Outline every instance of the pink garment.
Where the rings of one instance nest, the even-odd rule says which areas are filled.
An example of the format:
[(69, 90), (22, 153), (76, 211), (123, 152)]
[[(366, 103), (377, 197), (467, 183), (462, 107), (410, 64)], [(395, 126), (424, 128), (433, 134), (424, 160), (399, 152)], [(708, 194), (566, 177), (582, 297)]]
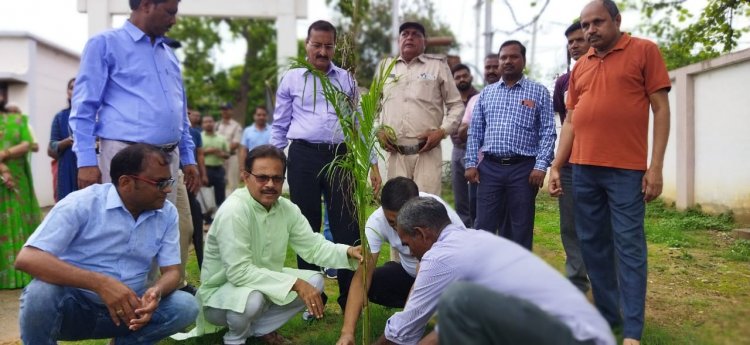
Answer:
[[(474, 107), (479, 97), (479, 93), (469, 100), (465, 108), (465, 112), (463, 117), (461, 123), (470, 125), (471, 120)], [(477, 166), (480, 164), (483, 158), (483, 153), (480, 147), (477, 159)]]

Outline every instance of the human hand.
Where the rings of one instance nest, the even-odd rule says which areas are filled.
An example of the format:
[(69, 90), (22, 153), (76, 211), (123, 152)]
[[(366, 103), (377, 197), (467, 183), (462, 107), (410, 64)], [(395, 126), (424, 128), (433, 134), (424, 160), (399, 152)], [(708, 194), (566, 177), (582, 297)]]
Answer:
[(390, 153), (398, 152), (395, 146), (396, 145), (394, 141), (392, 141), (393, 138), (389, 137), (389, 136), (384, 128), (380, 128), (376, 133), (377, 138), (382, 148), (386, 151)]
[(465, 176), (464, 176), (467, 181), (471, 183), (479, 183), (479, 176), (478, 169), (475, 167), (471, 168), (466, 168), (465, 171)]
[(355, 345), (355, 338), (353, 334), (349, 333), (342, 333), (340, 337), (336, 343), (336, 345)]
[(194, 163), (190, 165), (183, 166), (184, 180), (187, 190), (193, 194), (197, 193), (197, 192), (201, 185), (200, 176), (197, 167)]
[(295, 291), (306, 306), (311, 315), (318, 319), (323, 317), (324, 306), (321, 297), (321, 293), (306, 281), (301, 279), (297, 279), (292, 288), (292, 291)]
[(445, 131), (441, 128), (439, 129), (435, 129), (429, 130), (418, 136), (417, 137), (420, 141), (425, 140), (424, 146), (420, 149), (419, 153), (427, 152), (438, 146), (445, 135)]
[(371, 168), (370, 175), (370, 180), (373, 190), (373, 195), (377, 197), (378, 193), (379, 193), (382, 182), (382, 180), (377, 164), (373, 164)]
[(541, 188), (543, 186), (545, 175), (546, 177), (546, 172), (540, 170), (532, 169), (532, 171), (529, 176), (529, 184), (537, 188)]
[(94, 290), (101, 298), (105, 304), (115, 325), (119, 326), (121, 322), (129, 324), (131, 320), (136, 318), (135, 310), (142, 307), (141, 301), (134, 292), (128, 286), (117, 280), (108, 276), (104, 276)]
[(85, 188), (93, 184), (101, 183), (101, 173), (98, 166), (90, 166), (86, 167), (80, 167), (78, 170), (78, 185), (79, 189)]
[(663, 183), (663, 178), (661, 169), (659, 168), (650, 167), (646, 172), (643, 177), (642, 182), (642, 189), (641, 191), (644, 195), (644, 201), (649, 202), (655, 199), (662, 193)]
[(363, 262), (363, 258), (361, 250), (361, 244), (360, 246), (352, 247), (350, 246), (347, 250), (347, 256), (354, 259), (358, 259), (361, 264)]
[(559, 168), (554, 165), (550, 167), (550, 175), (548, 188), (549, 192), (552, 197), (558, 197), (563, 195), (563, 191), (562, 184), (560, 178)]
[(132, 331), (136, 331), (146, 325), (151, 319), (158, 306), (161, 299), (161, 290), (157, 287), (150, 287), (141, 298), (141, 307), (135, 310), (136, 318), (130, 320), (129, 329)]

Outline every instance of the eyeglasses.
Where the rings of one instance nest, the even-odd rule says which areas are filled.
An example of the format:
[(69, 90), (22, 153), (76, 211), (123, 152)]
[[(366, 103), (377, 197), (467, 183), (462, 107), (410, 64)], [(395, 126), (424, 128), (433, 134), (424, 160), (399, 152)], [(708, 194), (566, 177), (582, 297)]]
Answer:
[(165, 180), (155, 181), (142, 177), (135, 175), (127, 175), (141, 181), (148, 183), (157, 187), (158, 188), (156, 189), (163, 190), (174, 185), (176, 181), (174, 178), (170, 178)]
[(272, 180), (274, 184), (279, 184), (284, 182), (286, 177), (282, 176), (277, 176), (261, 175), (257, 175), (250, 172), (246, 172), (251, 175), (255, 178), (257, 182), (261, 184), (265, 184), (270, 180)]
[(328, 51), (331, 51), (336, 47), (332, 44), (331, 44), (311, 43), (313, 42), (309, 43), (308, 44), (315, 49), (320, 49), (322, 48)]

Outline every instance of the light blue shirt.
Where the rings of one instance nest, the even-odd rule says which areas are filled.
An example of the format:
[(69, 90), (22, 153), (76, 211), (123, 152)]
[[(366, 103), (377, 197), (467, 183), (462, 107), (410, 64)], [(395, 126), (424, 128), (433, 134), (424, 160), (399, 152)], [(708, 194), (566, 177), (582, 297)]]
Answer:
[(124, 283), (135, 291), (144, 291), (147, 277), (154, 257), (160, 267), (181, 264), (180, 254), (177, 210), (170, 202), (166, 200), (163, 209), (142, 212), (136, 221), (124, 205), (116, 189), (111, 183), (94, 185), (70, 194), (56, 204), (25, 244), (47, 252), (68, 263), (83, 269), (105, 274)]
[(166, 45), (163, 37), (157, 37), (153, 46), (148, 36), (127, 20), (121, 28), (107, 31), (92, 37), (85, 46), (81, 60), (79, 72), (75, 82), (70, 123), (74, 138), (73, 150), (77, 153), (79, 167), (96, 166), (95, 138), (164, 145), (179, 143), (180, 159), (183, 165), (195, 164), (193, 153), (194, 145), (189, 131), (185, 95), (179, 63), (171, 48)]
[[(397, 313), (387, 320), (384, 334), (387, 339), (398, 344), (417, 344), (424, 331), (425, 326), (435, 310), (442, 292), (453, 282), (464, 281), (480, 285), (502, 294), (528, 301), (569, 327), (573, 336), (582, 341), (592, 339), (596, 345), (615, 345), (615, 340), (608, 323), (582, 293), (563, 276), (537, 256), (511, 241), (482, 230), (466, 230), (454, 225), (448, 225), (440, 234), (437, 241), (424, 255), (411, 294), (403, 311)], [(503, 306), (487, 306), (502, 314)]]
[(245, 146), (248, 151), (258, 146), (270, 143), (270, 130), (268, 125), (265, 126), (263, 130), (260, 130), (253, 124), (244, 129), (242, 137), (240, 141), (241, 145)]
[(486, 86), (479, 95), (473, 110), (468, 135), (465, 163), (466, 169), (478, 166), (478, 154), (480, 147), (482, 152), (499, 157), (530, 156), (536, 158), (534, 169), (544, 171), (548, 168), (552, 161), (556, 136), (554, 116), (549, 91), (542, 85), (524, 77), (510, 88), (502, 81)]
[[(311, 73), (303, 68), (296, 68), (288, 71), (281, 80), (277, 93), (276, 105), (271, 131), (271, 144), (281, 149), (286, 148), (288, 140), (300, 139), (315, 143), (339, 144), (345, 140), (337, 115), (333, 106), (329, 104), (324, 95), (320, 81)], [(336, 66), (332, 62), (326, 75), (331, 83), (349, 96), (356, 99), (356, 83), (349, 72)]]

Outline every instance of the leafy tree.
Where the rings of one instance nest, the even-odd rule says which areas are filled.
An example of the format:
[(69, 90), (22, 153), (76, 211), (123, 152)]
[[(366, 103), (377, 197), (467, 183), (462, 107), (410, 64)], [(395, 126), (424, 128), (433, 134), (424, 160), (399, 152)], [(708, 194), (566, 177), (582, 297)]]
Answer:
[[(181, 19), (170, 32), (170, 37), (182, 41), (184, 57), (184, 77), (190, 106), (205, 110), (215, 111), (221, 102), (232, 101), (234, 104), (234, 118), (242, 124), (250, 123), (248, 114), (252, 114), (255, 106), (265, 103), (266, 90), (275, 90), (277, 70), (276, 59), (276, 33), (272, 21), (259, 19), (217, 18), (195, 17)], [(245, 42), (246, 50), (244, 58), (244, 64), (232, 67), (227, 70), (218, 71), (211, 61), (211, 52), (215, 51), (222, 41), (219, 33), (223, 27), (227, 28), (233, 39), (240, 39)]]
[(657, 1), (635, 0), (626, 0), (619, 3), (621, 9), (634, 9), (640, 11), (643, 19), (636, 30), (654, 36), (658, 42), (668, 68), (672, 69), (708, 59), (731, 51), (737, 47), (740, 37), (748, 32), (749, 28), (738, 25), (738, 17), (750, 18), (750, 0), (708, 0), (702, 12), (696, 18), (684, 5), (687, 0), (665, 0)]
[[(349, 69), (354, 71), (359, 85), (370, 85), (376, 72), (378, 62), (386, 56), (395, 56), (399, 52), (391, 52), (391, 0), (326, 0), (338, 13), (336, 20), (340, 35), (339, 39), (348, 39), (344, 33), (349, 33), (357, 26), (354, 45), (355, 52), (344, 60), (338, 51), (336, 61), (340, 61), (343, 68), (354, 67)], [(417, 21), (424, 25), (428, 37), (447, 36), (454, 38), (454, 43), (451, 47), (439, 46), (431, 46), (427, 48), (426, 53), (435, 53), (446, 54), (450, 48), (456, 47), (455, 36), (448, 25), (438, 20), (435, 8), (431, 0), (417, 0), (415, 1), (401, 2), (402, 21)], [(364, 14), (358, 17), (354, 16), (355, 11)], [(362, 18), (357, 23), (354, 18)]]

